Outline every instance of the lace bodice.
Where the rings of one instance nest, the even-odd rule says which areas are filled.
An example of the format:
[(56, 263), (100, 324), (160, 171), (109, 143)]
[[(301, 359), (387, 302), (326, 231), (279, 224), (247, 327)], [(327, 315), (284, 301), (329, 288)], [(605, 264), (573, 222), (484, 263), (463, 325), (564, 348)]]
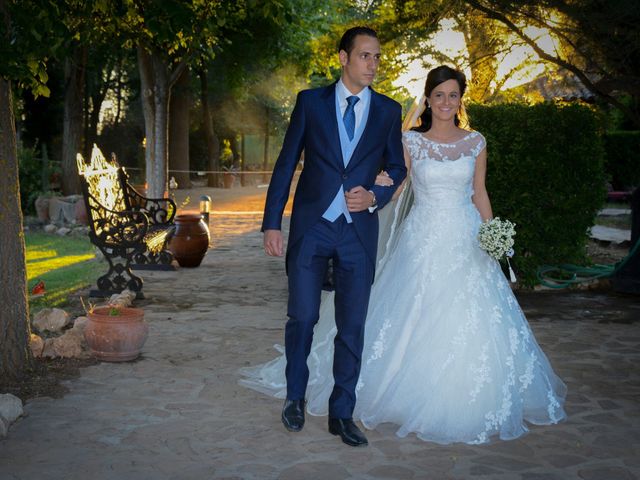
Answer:
[(403, 142), (411, 158), (411, 179), (415, 196), (415, 206), (428, 206), (442, 208), (465, 205), (469, 203), (473, 194), (472, 186), (476, 159), (487, 143), (484, 138), (479, 132), (469, 132), (464, 138), (452, 143), (437, 143), (426, 138), (422, 133), (414, 131), (408, 131), (403, 133)]

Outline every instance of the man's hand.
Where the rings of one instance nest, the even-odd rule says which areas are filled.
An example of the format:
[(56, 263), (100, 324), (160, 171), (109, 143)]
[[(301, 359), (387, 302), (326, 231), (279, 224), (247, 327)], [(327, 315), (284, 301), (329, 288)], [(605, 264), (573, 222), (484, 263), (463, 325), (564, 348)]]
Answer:
[(282, 234), (280, 230), (269, 229), (264, 231), (264, 249), (266, 254), (270, 256), (283, 256), (283, 238)]
[(374, 199), (373, 194), (361, 186), (357, 186), (345, 193), (346, 202), (349, 212), (359, 212), (367, 209), (372, 206)]

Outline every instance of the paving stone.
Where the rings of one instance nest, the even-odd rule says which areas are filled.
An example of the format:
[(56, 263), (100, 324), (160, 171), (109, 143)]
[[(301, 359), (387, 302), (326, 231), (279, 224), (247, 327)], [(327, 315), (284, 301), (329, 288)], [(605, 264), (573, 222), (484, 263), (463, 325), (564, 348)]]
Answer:
[(602, 466), (604, 467), (597, 467), (579, 470), (578, 473), (579, 478), (586, 480), (634, 480), (638, 477), (625, 468), (612, 466), (610, 467)]
[(500, 455), (484, 455), (470, 460), (474, 463), (491, 466), (506, 471), (514, 472), (528, 469), (535, 468), (537, 464), (530, 462), (516, 459)]
[(565, 474), (545, 473), (525, 473), (520, 476), (520, 480), (564, 480), (567, 478), (572, 478)]
[(338, 480), (350, 478), (349, 472), (343, 467), (334, 463), (324, 462), (302, 462), (282, 470), (279, 476), (279, 480), (305, 480), (315, 478), (324, 478), (334, 480)]
[(555, 467), (562, 468), (570, 467), (576, 465), (578, 465), (587, 461), (584, 457), (573, 455), (550, 455), (545, 458), (547, 462), (548, 462)]
[(482, 476), (489, 475), (493, 476), (502, 474), (503, 472), (499, 470), (487, 466), (481, 465), (473, 465), (469, 470), (469, 475), (474, 476)]
[(379, 466), (372, 469), (367, 472), (371, 477), (383, 479), (407, 479), (407, 480), (415, 478), (415, 475), (413, 471), (403, 466), (397, 465), (385, 465), (383, 466)]

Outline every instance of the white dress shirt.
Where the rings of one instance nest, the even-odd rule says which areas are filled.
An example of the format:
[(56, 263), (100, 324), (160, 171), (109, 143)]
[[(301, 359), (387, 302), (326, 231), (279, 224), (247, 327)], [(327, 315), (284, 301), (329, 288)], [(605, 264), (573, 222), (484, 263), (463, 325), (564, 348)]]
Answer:
[[(363, 115), (366, 108), (366, 104), (370, 101), (371, 93), (368, 87), (364, 87), (356, 96), (360, 99), (354, 106), (355, 120), (355, 130), (357, 130), (363, 120)], [(348, 90), (341, 79), (337, 82), (336, 91), (341, 112), (341, 117), (343, 117), (348, 104), (347, 97), (355, 95)]]

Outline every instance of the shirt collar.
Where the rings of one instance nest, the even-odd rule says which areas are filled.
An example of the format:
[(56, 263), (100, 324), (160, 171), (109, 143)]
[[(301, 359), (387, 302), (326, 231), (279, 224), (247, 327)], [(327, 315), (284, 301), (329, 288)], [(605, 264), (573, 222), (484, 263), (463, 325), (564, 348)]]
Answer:
[[(341, 78), (337, 82), (336, 88), (336, 92), (338, 96), (338, 100), (342, 103), (347, 103), (346, 98), (353, 95), (347, 88), (344, 84)], [(356, 96), (360, 98), (360, 103), (362, 103), (370, 98), (371, 92), (369, 87), (364, 87)]]

